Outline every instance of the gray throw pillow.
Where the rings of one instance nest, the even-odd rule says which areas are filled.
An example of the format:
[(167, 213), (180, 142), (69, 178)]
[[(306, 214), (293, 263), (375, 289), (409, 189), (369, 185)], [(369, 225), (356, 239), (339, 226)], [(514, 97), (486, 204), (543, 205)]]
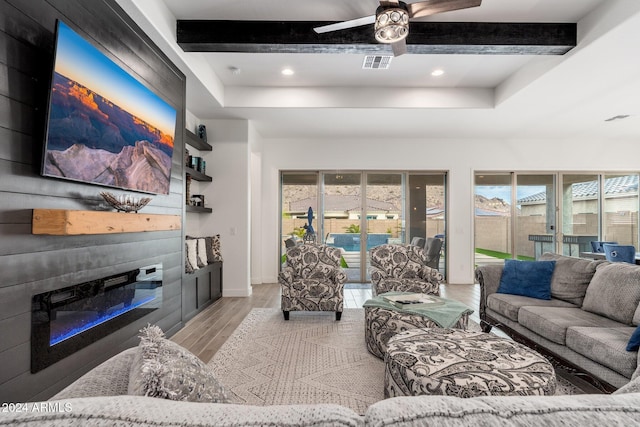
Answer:
[(640, 266), (626, 263), (617, 262), (604, 264), (598, 267), (590, 284), (587, 289), (582, 308), (583, 310), (602, 315), (625, 324), (631, 325), (636, 310), (640, 301)]
[(213, 241), (213, 237), (209, 236), (205, 238), (205, 245), (208, 263), (210, 264), (214, 262), (215, 262), (213, 249), (212, 246)]
[(164, 334), (159, 327), (150, 325), (141, 330), (139, 351), (133, 361), (130, 372), (128, 394), (162, 398), (180, 401), (222, 403), (230, 403), (225, 389), (218, 381), (211, 369), (206, 366), (200, 359), (181, 346), (164, 338)]
[(556, 263), (551, 283), (551, 297), (572, 303), (581, 306), (588, 286), (596, 271), (597, 266), (603, 262), (570, 257), (552, 253), (545, 253), (540, 256), (539, 260), (554, 260)]

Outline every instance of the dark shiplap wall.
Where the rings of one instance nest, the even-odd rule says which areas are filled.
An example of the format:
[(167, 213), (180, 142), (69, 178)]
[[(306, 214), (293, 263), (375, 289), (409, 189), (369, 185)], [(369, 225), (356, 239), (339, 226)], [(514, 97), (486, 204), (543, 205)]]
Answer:
[[(126, 70), (178, 110), (178, 118), (170, 196), (154, 196), (144, 213), (183, 215), (183, 140), (185, 93), (185, 77), (118, 6), (114, 0), (0, 0), (0, 402), (9, 402), (46, 399), (91, 368), (121, 350), (137, 343), (137, 331), (148, 323), (156, 323), (170, 334), (181, 326), (181, 280), (183, 268), (183, 231), (63, 237), (51, 236), (35, 236), (31, 234), (31, 210), (35, 208), (100, 209), (104, 204), (99, 195), (100, 187), (41, 177), (39, 173), (48, 88), (53, 59), (54, 34), (56, 19), (61, 19)], [(156, 262), (164, 263), (164, 303), (162, 308), (132, 324), (36, 374), (30, 374), (30, 307), (32, 295)]]

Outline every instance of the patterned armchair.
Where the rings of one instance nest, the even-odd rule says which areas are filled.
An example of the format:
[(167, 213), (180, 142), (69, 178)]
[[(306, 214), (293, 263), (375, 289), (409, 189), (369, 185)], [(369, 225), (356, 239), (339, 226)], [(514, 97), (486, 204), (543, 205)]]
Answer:
[(278, 279), (281, 286), (281, 306), (285, 320), (289, 320), (289, 311), (334, 311), (336, 320), (340, 320), (343, 309), (343, 287), (347, 277), (340, 267), (341, 253), (339, 249), (325, 245), (317, 244), (304, 244), (287, 249), (287, 258), (286, 263), (279, 275)]
[(372, 248), (370, 252), (370, 272), (374, 296), (390, 291), (405, 292), (415, 292), (439, 295), (439, 287), (444, 276), (437, 270), (426, 265), (426, 253), (422, 247), (410, 245), (386, 244)]

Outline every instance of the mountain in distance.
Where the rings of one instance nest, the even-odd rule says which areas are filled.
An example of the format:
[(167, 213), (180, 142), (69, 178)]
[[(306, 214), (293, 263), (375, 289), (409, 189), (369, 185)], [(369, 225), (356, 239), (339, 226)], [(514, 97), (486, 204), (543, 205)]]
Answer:
[(53, 78), (47, 140), (47, 149), (63, 151), (78, 143), (92, 149), (101, 149), (114, 153), (118, 153), (126, 146), (135, 146), (137, 141), (147, 141), (171, 157), (173, 152), (174, 136), (166, 134), (116, 105), (107, 99), (88, 88), (56, 72)]
[(43, 175), (58, 177), (133, 190), (162, 194), (169, 194), (174, 138), (138, 118), (82, 85), (55, 72), (52, 92), (46, 151), (44, 155)]
[(169, 194), (169, 188), (172, 162), (169, 156), (146, 141), (139, 141), (133, 146), (125, 146), (118, 155), (102, 149), (95, 149), (89, 148), (82, 144), (76, 144), (63, 151), (48, 151), (45, 155), (44, 174), (49, 176), (62, 177), (80, 181), (160, 194)]
[(505, 214), (510, 213), (511, 207), (509, 203), (502, 199), (498, 197), (494, 197), (490, 199), (484, 196), (476, 194), (475, 197), (475, 207), (481, 209), (485, 211), (492, 211), (497, 213), (501, 213)]
[[(367, 188), (369, 198), (375, 200), (390, 202), (396, 205), (397, 210), (400, 211), (399, 201), (401, 196), (400, 190), (398, 186), (371, 186)], [(317, 190), (315, 186), (304, 186), (288, 185), (283, 187), (283, 201), (287, 201), (291, 202), (308, 199), (315, 199)], [(487, 211), (491, 211), (501, 213), (509, 213), (511, 208), (509, 203), (500, 198), (496, 197), (490, 199), (484, 196), (476, 194), (475, 197), (475, 207)], [(445, 204), (445, 196), (443, 187), (439, 186), (433, 186), (427, 193), (427, 208), (444, 208)], [(335, 194), (346, 196), (353, 196), (359, 194), (359, 186), (332, 186), (331, 191)]]

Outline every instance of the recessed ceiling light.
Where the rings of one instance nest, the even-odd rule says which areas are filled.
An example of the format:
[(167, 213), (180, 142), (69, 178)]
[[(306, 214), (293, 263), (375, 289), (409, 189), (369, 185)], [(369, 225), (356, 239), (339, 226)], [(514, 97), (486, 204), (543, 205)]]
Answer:
[(281, 72), (283, 75), (288, 76), (293, 75), (294, 73), (293, 69), (289, 68), (283, 68)]
[(444, 70), (440, 69), (436, 69), (431, 72), (431, 75), (435, 77), (442, 76), (444, 74)]

